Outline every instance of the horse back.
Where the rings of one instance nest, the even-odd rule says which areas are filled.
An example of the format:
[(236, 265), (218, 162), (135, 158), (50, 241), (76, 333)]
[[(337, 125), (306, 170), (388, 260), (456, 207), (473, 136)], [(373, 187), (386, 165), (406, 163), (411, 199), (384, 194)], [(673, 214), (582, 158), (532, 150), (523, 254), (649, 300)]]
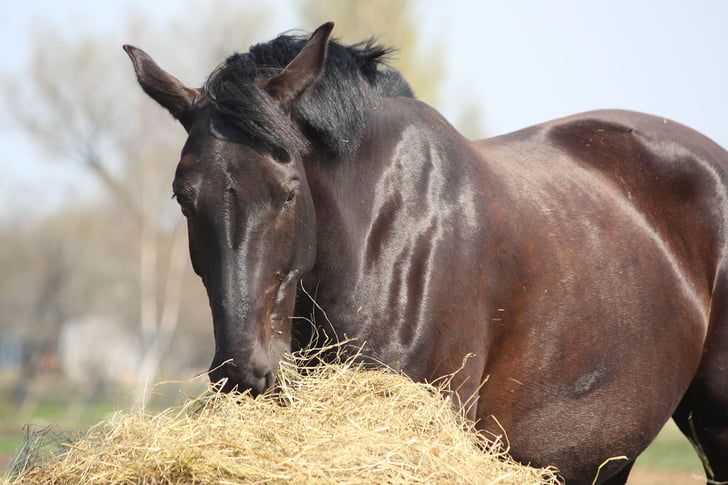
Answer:
[(682, 261), (689, 262), (689, 273), (710, 292), (719, 267), (718, 261), (726, 247), (725, 231), (728, 227), (728, 152), (705, 136), (685, 126), (667, 119), (629, 111), (607, 110), (590, 112), (552, 121), (503, 136), (478, 142), (490, 166), (510, 182), (511, 196), (529, 211), (535, 203), (547, 220), (551, 214), (560, 212), (568, 217), (583, 210), (590, 213), (609, 213), (618, 220), (623, 212), (629, 212), (665, 243), (666, 247)]

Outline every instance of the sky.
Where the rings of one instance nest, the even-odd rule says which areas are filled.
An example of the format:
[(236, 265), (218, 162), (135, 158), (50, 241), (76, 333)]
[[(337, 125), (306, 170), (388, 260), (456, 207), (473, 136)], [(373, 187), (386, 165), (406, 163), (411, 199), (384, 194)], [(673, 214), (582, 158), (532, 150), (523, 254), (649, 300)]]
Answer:
[[(476, 109), (481, 115), (484, 137), (502, 134), (543, 121), (593, 109), (608, 108), (630, 109), (660, 115), (691, 126), (728, 148), (728, 0), (612, 0), (605, 2), (558, 0), (541, 1), (509, 0), (420, 0), (415, 3), (425, 39), (443, 44), (445, 49), (432, 55), (445, 55), (446, 77), (438, 110), (455, 123), (465, 105)], [(193, 21), (195, 9), (206, 8), (203, 0), (125, 0), (94, 2), (83, 0), (29, 0), (22, 2), (0, 1), (0, 72), (7, 76), (21, 76), (29, 57), (31, 40), (41, 26), (51, 26), (70, 37), (101, 31), (118, 38), (118, 45), (128, 42), (128, 34), (119, 28), (119, 20), (131, 9), (143, 11), (147, 16), (161, 20), (188, 11)], [(7, 213), (1, 205), (23, 208), (35, 205), (49, 209), (79, 197), (93, 182), (67, 163), (58, 163), (15, 127), (5, 114), (0, 112), (0, 140), (4, 152), (0, 166), (0, 217)], [(293, 28), (311, 30), (317, 26), (303, 25), (292, 13), (294, 0), (268, 0), (278, 13), (269, 27), (270, 37)], [(119, 62), (129, 62), (119, 50)], [(231, 45), (231, 52), (241, 47)]]

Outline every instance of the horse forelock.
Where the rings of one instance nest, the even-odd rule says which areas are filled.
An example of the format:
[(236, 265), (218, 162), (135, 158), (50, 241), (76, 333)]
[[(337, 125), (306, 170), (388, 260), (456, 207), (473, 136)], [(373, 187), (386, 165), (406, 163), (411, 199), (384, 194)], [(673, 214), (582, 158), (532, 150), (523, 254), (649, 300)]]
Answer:
[(256, 78), (271, 77), (270, 69), (261, 69), (253, 63), (250, 54), (235, 54), (213, 71), (204, 87), (204, 94), (212, 109), (211, 124), (212, 131), (219, 133), (223, 131), (223, 124), (234, 128), (254, 148), (264, 153), (275, 153), (284, 152), (290, 155), (307, 151), (309, 145), (306, 139), (296, 125), (280, 106), (255, 83)]
[(345, 46), (330, 40), (325, 68), (321, 77), (295, 104), (290, 116), (256, 83), (256, 79), (270, 78), (280, 73), (300, 51), (305, 43), (305, 38), (287, 35), (283, 35), (269, 42), (252, 46), (248, 53), (235, 53), (215, 69), (204, 86), (204, 92), (212, 107), (214, 120), (230, 125), (243, 134), (254, 148), (267, 153), (285, 152), (289, 155), (306, 152), (311, 145), (298, 126), (308, 127), (307, 134), (323, 145), (330, 154), (337, 158), (344, 158), (356, 149), (366, 127), (368, 117), (380, 96), (413, 96), (411, 89), (399, 72), (385, 64), (391, 50), (377, 45), (372, 40), (351, 46)]

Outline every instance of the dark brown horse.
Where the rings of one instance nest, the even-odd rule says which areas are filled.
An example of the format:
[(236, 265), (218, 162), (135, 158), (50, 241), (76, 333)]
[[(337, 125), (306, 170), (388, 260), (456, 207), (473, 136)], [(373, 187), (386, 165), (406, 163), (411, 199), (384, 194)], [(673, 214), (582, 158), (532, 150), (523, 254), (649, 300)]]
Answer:
[(468, 141), (432, 108), (416, 100), (400, 74), (382, 63), (387, 51), (370, 44), (347, 47), (328, 40), (333, 24), (324, 24), (307, 40), (286, 35), (228, 58), (201, 89), (187, 88), (136, 47), (126, 46), (142, 88), (183, 124), (188, 134), (172, 187), (188, 223), (191, 259), (209, 294), (216, 344), (210, 379), (257, 394), (273, 384), (280, 356), (307, 341), (307, 321), (314, 310), (326, 313), (331, 333), (365, 342), (367, 355), (418, 380), (431, 380), (460, 370), (454, 383), (463, 402), (473, 396), (467, 411), (485, 434), (506, 435), (512, 455), (521, 462), (557, 466), (568, 484), (624, 483), (634, 460), (671, 416), (703, 455), (707, 475), (711, 480), (728, 481), (728, 153), (701, 134), (666, 119), (622, 111), (601, 111), (571, 116), (484, 141)]

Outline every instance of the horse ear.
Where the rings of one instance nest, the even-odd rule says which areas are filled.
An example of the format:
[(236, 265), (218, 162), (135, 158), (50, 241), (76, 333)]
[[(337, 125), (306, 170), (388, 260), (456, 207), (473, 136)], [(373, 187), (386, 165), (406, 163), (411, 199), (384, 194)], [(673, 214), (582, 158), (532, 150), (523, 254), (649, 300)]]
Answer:
[(131, 59), (139, 83), (145, 92), (173, 115), (185, 128), (189, 132), (193, 120), (192, 113), (193, 102), (200, 90), (185, 86), (177, 79), (159, 67), (153, 59), (142, 50), (130, 45), (122, 46)]
[(327, 54), (328, 39), (334, 26), (334, 22), (327, 22), (316, 29), (298, 55), (290, 62), (280, 74), (261, 82), (261, 86), (268, 94), (279, 102), (286, 110), (290, 110), (293, 104), (305, 90), (315, 82), (323, 70)]

